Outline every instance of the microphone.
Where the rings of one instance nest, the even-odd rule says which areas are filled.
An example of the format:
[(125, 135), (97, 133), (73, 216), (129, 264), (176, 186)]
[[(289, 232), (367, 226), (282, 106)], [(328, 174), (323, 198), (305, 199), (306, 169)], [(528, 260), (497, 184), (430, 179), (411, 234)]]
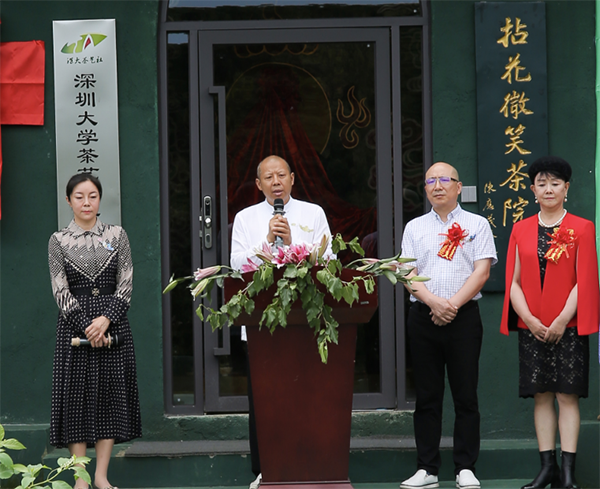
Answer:
[[(284, 204), (283, 199), (279, 198), (278, 198), (274, 200), (274, 210), (273, 215), (282, 215), (282, 217), (285, 213), (284, 208)], [(284, 246), (283, 239), (282, 237), (278, 236), (276, 236), (275, 243), (274, 243), (276, 248), (280, 248)]]
[[(109, 341), (108, 348), (121, 346), (123, 340), (116, 333), (112, 336), (108, 333), (107, 337)], [(89, 340), (76, 337), (71, 339), (71, 345), (76, 347), (83, 346), (88, 346), (91, 344)]]

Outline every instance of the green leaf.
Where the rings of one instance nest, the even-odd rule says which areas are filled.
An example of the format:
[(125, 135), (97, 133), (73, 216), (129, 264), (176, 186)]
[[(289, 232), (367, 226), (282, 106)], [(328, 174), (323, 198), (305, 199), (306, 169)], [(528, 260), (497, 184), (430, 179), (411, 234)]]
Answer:
[(411, 283), (412, 281), (419, 282), (425, 282), (430, 280), (430, 278), (429, 277), (419, 276), (415, 276), (410, 279)]
[(30, 475), (27, 475), (23, 476), (21, 481), (21, 485), (26, 488), (30, 486), (35, 480), (35, 477), (29, 476)]
[(14, 475), (14, 471), (12, 466), (7, 466), (2, 464), (1, 466), (0, 464), (0, 479), (8, 479)]
[(59, 458), (58, 458), (57, 462), (60, 467), (65, 467), (71, 464), (72, 463), (72, 459), (71, 457), (67, 458), (65, 457), (61, 457)]
[(197, 316), (201, 319), (200, 320), (204, 321), (203, 306), (201, 303), (197, 308), (196, 311)]
[(255, 304), (254, 300), (249, 299), (245, 302), (244, 307), (244, 309), (246, 313), (246, 314), (250, 315), (255, 309)]
[(293, 265), (289, 264), (291, 265), (287, 265), (283, 275), (284, 278), (295, 278), (298, 276), (298, 272), (297, 268)]
[(78, 466), (76, 466), (71, 469), (72, 470), (76, 473), (74, 475), (75, 479), (81, 478), (89, 484), (91, 485), (91, 478), (89, 474), (85, 468)]
[(347, 286), (343, 287), (342, 292), (342, 296), (347, 303), (351, 306), (354, 300), (354, 299), (351, 286)]
[(333, 277), (330, 274), (326, 269), (322, 269), (317, 272), (316, 276), (318, 281), (328, 287), (330, 282)]
[(297, 268), (297, 275), (299, 278), (303, 278), (306, 277), (309, 272), (309, 267), (306, 265), (305, 265)]
[(397, 278), (396, 277), (391, 271), (385, 270), (383, 273), (383, 274), (394, 286), (397, 282)]
[(63, 481), (58, 480), (52, 482), (52, 489), (71, 489), (71, 486), (65, 482)]
[(318, 344), (318, 348), (322, 363), (327, 364), (328, 358), (328, 349), (327, 342), (325, 341), (320, 341)]
[(374, 291), (375, 286), (375, 282), (371, 276), (363, 281), (365, 289), (365, 290), (367, 293), (368, 294), (372, 294)]
[(13, 466), (13, 461), (11, 457), (6, 453), (0, 453), (0, 464), (11, 467)]
[(49, 468), (42, 464), (31, 465), (31, 464), (27, 466), (27, 470), (30, 475), (34, 477), (36, 477), (39, 472), (44, 468)]
[(415, 262), (416, 260), (415, 258), (411, 258), (403, 257), (404, 258), (398, 257), (397, 260), (400, 263), (406, 263)]
[(7, 439), (2, 442), (2, 446), (5, 448), (13, 450), (21, 450), (26, 448), (22, 443), (17, 440), (13, 438), (9, 439)]
[(343, 239), (341, 235), (342, 234), (337, 233), (332, 242), (332, 250), (335, 254), (339, 253), (339, 251), (347, 249), (346, 243)]
[(331, 295), (338, 301), (341, 300), (343, 287), (342, 282), (339, 278), (333, 278), (328, 286), (328, 289)]
[(287, 313), (283, 308), (278, 310), (278, 321), (280, 326), (285, 328), (287, 325)]
[(1, 443), (5, 436), (5, 430), (2, 424), (0, 424), (0, 446), (2, 446)]
[(78, 456), (73, 456), (74, 462), (75, 463), (87, 464), (91, 462), (91, 458), (86, 456), (76, 457)]
[(185, 277), (177, 279), (174, 279), (174, 275), (172, 275), (169, 282), (163, 291), (163, 294), (169, 293), (171, 291), (180, 283), (191, 279), (193, 277)]
[(14, 464), (13, 467), (14, 472), (17, 473), (25, 473), (29, 470), (22, 464)]
[(338, 260), (330, 260), (328, 264), (327, 265), (327, 270), (334, 276), (341, 272), (342, 268), (341, 262)]
[(358, 241), (358, 237), (354, 237), (351, 241), (347, 243), (350, 249), (354, 252), (358, 254), (362, 257), (364, 257), (365, 253), (363, 249), (360, 245)]
[(269, 287), (273, 284), (274, 280), (273, 275), (273, 266), (262, 266), (260, 269), (261, 279), (264, 285), (264, 289)]

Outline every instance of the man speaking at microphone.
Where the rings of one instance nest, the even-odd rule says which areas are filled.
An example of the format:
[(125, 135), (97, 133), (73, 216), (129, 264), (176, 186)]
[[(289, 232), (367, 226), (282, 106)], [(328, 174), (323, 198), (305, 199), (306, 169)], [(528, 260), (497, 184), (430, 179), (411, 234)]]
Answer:
[[(232, 233), (231, 254), (231, 267), (240, 270), (249, 260), (258, 265), (263, 262), (256, 257), (255, 250), (267, 242), (274, 248), (278, 246), (304, 243), (311, 244), (320, 242), (324, 234), (330, 238), (331, 234), (324, 210), (316, 204), (293, 199), (291, 193), (294, 182), (294, 174), (285, 160), (272, 154), (261, 161), (257, 168), (256, 186), (264, 193), (265, 200), (242, 210), (235, 216)], [(250, 445), (252, 469), (257, 479), (250, 485), (250, 489), (257, 489), (261, 481), (260, 461), (257, 447), (250, 374), (248, 370), (248, 394), (250, 409), (249, 423), (250, 427)], [(283, 200), (283, 212), (275, 208), (277, 198)], [(331, 255), (331, 239), (326, 255)], [(244, 327), (242, 333), (242, 341), (246, 340)]]

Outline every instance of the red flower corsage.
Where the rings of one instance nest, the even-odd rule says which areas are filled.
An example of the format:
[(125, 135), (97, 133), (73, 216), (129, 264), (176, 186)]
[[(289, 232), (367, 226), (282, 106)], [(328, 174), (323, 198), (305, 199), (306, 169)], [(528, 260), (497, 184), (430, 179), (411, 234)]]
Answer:
[(458, 246), (462, 247), (462, 243), (469, 234), (469, 231), (463, 230), (459, 224), (455, 222), (448, 230), (448, 233), (439, 233), (443, 236), (446, 236), (446, 240), (441, 244), (441, 248), (437, 255), (451, 261), (453, 258)]
[(569, 257), (568, 248), (574, 247), (574, 243), (577, 238), (573, 229), (568, 229), (556, 227), (552, 234), (546, 233), (552, 238), (550, 242), (550, 247), (544, 256), (547, 260), (556, 264), (564, 252), (568, 258)]

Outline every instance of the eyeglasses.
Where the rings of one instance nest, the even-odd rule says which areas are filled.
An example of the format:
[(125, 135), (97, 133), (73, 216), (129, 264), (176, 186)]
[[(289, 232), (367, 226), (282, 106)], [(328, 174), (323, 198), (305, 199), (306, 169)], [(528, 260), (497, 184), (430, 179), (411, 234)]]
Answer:
[(439, 177), (434, 177), (425, 179), (426, 186), (427, 185), (434, 185), (438, 180), (441, 185), (446, 185), (450, 183), (451, 181), (458, 182), (458, 180), (452, 177), (446, 176), (441, 176)]

